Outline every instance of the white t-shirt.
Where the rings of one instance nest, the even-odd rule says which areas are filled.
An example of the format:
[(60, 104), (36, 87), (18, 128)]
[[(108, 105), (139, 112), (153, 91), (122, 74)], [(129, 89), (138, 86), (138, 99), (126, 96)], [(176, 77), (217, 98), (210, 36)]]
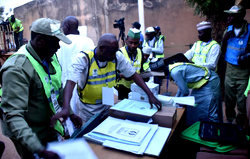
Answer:
[(76, 56), (80, 51), (93, 49), (94, 48), (94, 44), (92, 40), (90, 38), (78, 35), (68, 34), (70, 35), (66, 35), (72, 42), (70, 45), (66, 44), (61, 41), (59, 42), (60, 46), (60, 49), (58, 49), (57, 54), (56, 52), (60, 64), (62, 68), (62, 75), (61, 79), (63, 84), (63, 88), (65, 86), (67, 77), (69, 75), (68, 70), (69, 65), (70, 65)]
[[(87, 56), (83, 53), (78, 53), (75, 59), (69, 68), (69, 75), (67, 79), (72, 81), (76, 83), (82, 88), (85, 86), (88, 74), (88, 69), (89, 61)], [(77, 97), (77, 115), (81, 117), (84, 122), (87, 122), (94, 114), (99, 113), (105, 112), (109, 107), (109, 106), (101, 104), (94, 104), (96, 105), (89, 104), (85, 104), (80, 101), (79, 97)], [(126, 77), (130, 77), (136, 72), (135, 69), (129, 62), (123, 54), (119, 51), (118, 50), (116, 54), (117, 64), (117, 70), (118, 70)], [(98, 61), (100, 67), (104, 67), (107, 63), (108, 62), (102, 62)], [(74, 90), (75, 92), (78, 90)]]
[[(210, 49), (208, 53), (207, 54), (207, 55), (205, 63), (194, 63), (200, 66), (203, 66), (215, 71), (217, 66), (218, 61), (220, 56), (220, 45), (218, 44), (214, 44)], [(193, 58), (195, 51), (196, 46), (196, 42), (195, 42), (191, 49), (187, 51), (184, 55), (188, 58), (187, 59), (191, 60)], [(207, 42), (202, 42), (201, 46), (202, 45), (207, 45)]]

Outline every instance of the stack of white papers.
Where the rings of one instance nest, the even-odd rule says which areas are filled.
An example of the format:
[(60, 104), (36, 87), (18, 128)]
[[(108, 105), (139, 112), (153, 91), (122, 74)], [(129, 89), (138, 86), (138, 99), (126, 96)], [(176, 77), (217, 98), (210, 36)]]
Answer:
[(151, 105), (148, 103), (140, 101), (133, 100), (127, 99), (125, 99), (123, 100), (110, 108), (110, 109), (122, 111), (130, 113), (137, 114), (149, 117), (151, 117), (158, 111), (156, 107), (154, 107), (151, 109), (150, 110)]
[[(131, 121), (119, 119), (111, 117), (109, 117), (93, 130), (89, 133), (85, 134), (83, 137), (88, 140), (101, 144), (106, 147), (108, 147), (130, 152), (141, 155), (146, 153), (152, 155), (159, 156), (160, 153), (167, 139), (171, 129), (158, 127), (158, 125)], [(161, 139), (161, 142), (159, 142), (159, 135)], [(158, 134), (156, 137), (155, 134)], [(150, 149), (147, 148), (150, 147)], [(159, 129), (159, 133), (158, 132)]]

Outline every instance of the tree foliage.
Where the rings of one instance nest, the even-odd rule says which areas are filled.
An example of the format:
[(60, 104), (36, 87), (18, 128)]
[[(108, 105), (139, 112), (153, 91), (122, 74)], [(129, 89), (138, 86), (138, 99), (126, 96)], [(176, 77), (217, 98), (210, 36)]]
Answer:
[(4, 12), (4, 7), (2, 6), (0, 6), (0, 22), (4, 20), (3, 14)]
[(230, 9), (235, 3), (235, 0), (186, 0), (187, 4), (191, 7), (194, 8), (194, 14), (197, 15), (204, 17), (206, 17), (206, 20), (211, 22), (212, 23), (213, 31), (212, 35), (214, 39), (220, 42), (222, 37), (223, 32), (226, 26), (226, 23), (227, 15), (222, 11)]

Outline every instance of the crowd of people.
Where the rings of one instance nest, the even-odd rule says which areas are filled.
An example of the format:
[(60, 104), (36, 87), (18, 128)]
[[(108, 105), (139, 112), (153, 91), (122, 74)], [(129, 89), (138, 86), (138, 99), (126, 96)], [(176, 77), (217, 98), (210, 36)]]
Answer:
[[(247, 106), (246, 100), (250, 91), (249, 77), (250, 69), (247, 65), (250, 49), (250, 26), (244, 18), (247, 11), (239, 5), (223, 12), (228, 13), (228, 25), (223, 36), (221, 45), (211, 37), (212, 27), (210, 22), (204, 21), (197, 24), (198, 40), (187, 52), (182, 54), (188, 61), (184, 61), (168, 57), (164, 53), (164, 42), (168, 39), (161, 32), (161, 28), (157, 26), (147, 27), (144, 38), (140, 30), (140, 23), (134, 22), (128, 32), (125, 41), (126, 45), (119, 48), (117, 38), (114, 34), (106, 33), (100, 37), (95, 47), (91, 38), (80, 36), (78, 29), (79, 21), (75, 16), (67, 16), (62, 23), (54, 19), (42, 18), (35, 20), (30, 27), (31, 35), (31, 40), (20, 48), (16, 53), (5, 62), (0, 71), (0, 80), (3, 92), (1, 102), (1, 124), (3, 134), (10, 138), (21, 158), (33, 158), (35, 154), (45, 159), (54, 158), (59, 158), (58, 154), (46, 150), (46, 143), (56, 141), (65, 135), (66, 126), (65, 121), (69, 118), (75, 127), (79, 128), (93, 116), (99, 112), (104, 119), (106, 117), (110, 106), (102, 103), (103, 94), (108, 89), (117, 89), (119, 100), (127, 98), (130, 91), (130, 86), (134, 82), (142, 88), (148, 96), (151, 107), (156, 107), (160, 112), (162, 104), (149, 89), (145, 82), (150, 80), (161, 87), (163, 78), (156, 76), (152, 79), (142, 79), (139, 74), (144, 71), (157, 70), (157, 68), (165, 72), (165, 76), (178, 86), (176, 97), (195, 96), (196, 107), (186, 107), (187, 111), (186, 125), (191, 125), (198, 121), (223, 122), (223, 114), (220, 79), (216, 72), (220, 55), (225, 53), (225, 59), (227, 63), (225, 83), (225, 100), (227, 123), (234, 123), (243, 127), (247, 120)], [(23, 27), (19, 24), (15, 32), (20, 39)], [(14, 16), (10, 18), (10, 23), (19, 22)], [(236, 104), (238, 111), (237, 115), (235, 111)]]

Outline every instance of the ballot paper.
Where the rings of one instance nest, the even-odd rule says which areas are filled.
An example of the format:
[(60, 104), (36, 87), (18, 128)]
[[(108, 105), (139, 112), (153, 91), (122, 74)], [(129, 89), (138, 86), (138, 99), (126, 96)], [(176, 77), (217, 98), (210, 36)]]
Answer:
[(146, 150), (145, 153), (145, 154), (149, 155), (158, 156), (160, 155), (161, 151), (165, 144), (171, 132), (171, 129), (169, 128), (162, 127), (158, 127), (157, 131), (156, 132), (148, 145)]
[(107, 139), (120, 142), (124, 141), (125, 142), (128, 144), (130, 141), (132, 145), (133, 144), (139, 145), (143, 142), (142, 141), (148, 133), (151, 128), (151, 127), (143, 125), (135, 125), (131, 123), (125, 122), (123, 121), (125, 120), (115, 120), (117, 119), (109, 116), (108, 118), (107, 118), (99, 125), (94, 129), (93, 129), (89, 135), (93, 138), (95, 137), (97, 138), (101, 138), (101, 134), (103, 138), (107, 137)]
[(195, 100), (194, 96), (188, 96), (186, 97), (172, 97), (172, 99), (173, 99), (175, 103), (185, 105), (192, 106), (196, 106), (195, 101)]
[(152, 107), (154, 108), (150, 109), (151, 105), (147, 102), (137, 101), (135, 100), (125, 99), (121, 101), (115, 105), (110, 108), (110, 109), (115, 110), (117, 110), (131, 113), (136, 114), (137, 114), (149, 117), (153, 116), (158, 110), (157, 111), (157, 107)]
[(150, 131), (144, 139), (141, 145), (133, 145), (117, 142), (111, 141), (106, 139), (102, 145), (106, 147), (112, 148), (125, 151), (131, 152), (136, 154), (140, 154), (140, 155), (144, 154), (145, 151), (148, 146), (149, 143), (153, 137), (158, 128), (158, 125), (154, 124), (149, 124), (145, 123), (137, 122), (126, 120), (124, 121), (127, 122), (137, 126), (142, 126), (142, 125), (151, 127)]
[(60, 156), (61, 159), (78, 159), (82, 158), (87, 159), (98, 159), (97, 157), (92, 150), (85, 140), (81, 138), (81, 139), (68, 140), (59, 142), (51, 142), (47, 144), (47, 149), (48, 151), (52, 151), (56, 153)]

